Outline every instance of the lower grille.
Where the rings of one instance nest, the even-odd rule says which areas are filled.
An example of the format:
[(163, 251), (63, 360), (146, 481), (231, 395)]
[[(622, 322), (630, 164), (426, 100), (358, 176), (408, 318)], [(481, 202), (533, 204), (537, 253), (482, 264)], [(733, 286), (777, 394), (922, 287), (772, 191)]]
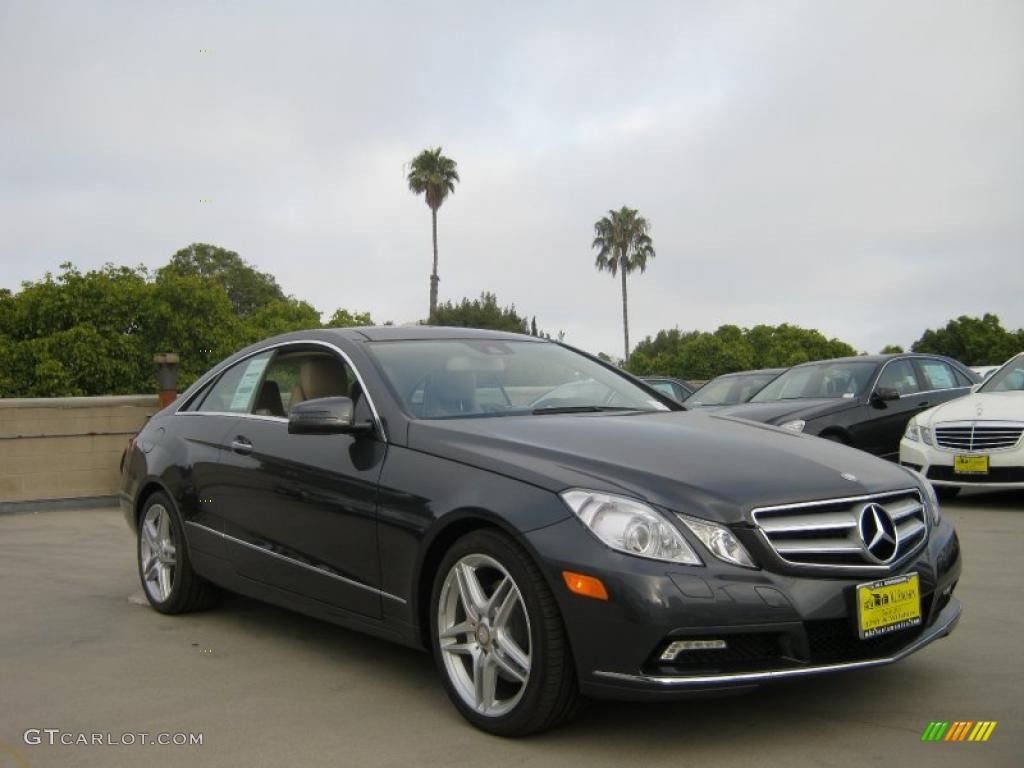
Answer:
[(769, 545), (782, 560), (791, 565), (821, 568), (891, 568), (921, 548), (927, 538), (927, 513), (919, 492), (915, 489), (898, 492), (757, 509), (752, 512), (752, 517)]
[(955, 450), (968, 451), (988, 451), (1012, 448), (1019, 443), (1024, 432), (1024, 424), (1015, 422), (982, 422), (948, 422), (937, 425), (934, 431), (936, 443), (939, 447)]
[(805, 622), (811, 664), (858, 660), (878, 657), (897, 651), (923, 632), (923, 626), (915, 627), (862, 641), (847, 619)]
[(965, 473), (955, 473), (952, 467), (932, 465), (928, 470), (927, 475), (929, 479), (967, 484), (974, 483), (1001, 483), (1024, 482), (1024, 467), (989, 467), (989, 471), (983, 474)]

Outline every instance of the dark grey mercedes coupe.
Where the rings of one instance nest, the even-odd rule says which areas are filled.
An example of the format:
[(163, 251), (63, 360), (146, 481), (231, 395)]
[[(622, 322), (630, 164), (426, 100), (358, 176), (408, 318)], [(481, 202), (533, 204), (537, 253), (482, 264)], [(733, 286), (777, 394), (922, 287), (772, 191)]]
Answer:
[(446, 328), (387, 327), (320, 330), (287, 334), (250, 346), (218, 364), (144, 426), (124, 456), (121, 505), (137, 539), (139, 571), (147, 599), (157, 611), (174, 615), (210, 606), (220, 588), (242, 593), (386, 639), (429, 650), (452, 702), (472, 724), (499, 735), (520, 735), (551, 727), (572, 714), (581, 696), (659, 700), (704, 691), (745, 689), (768, 681), (889, 664), (951, 632), (962, 610), (953, 593), (961, 568), (958, 539), (927, 482), (911, 470), (818, 438), (683, 407), (627, 373), (559, 343), (514, 334)]

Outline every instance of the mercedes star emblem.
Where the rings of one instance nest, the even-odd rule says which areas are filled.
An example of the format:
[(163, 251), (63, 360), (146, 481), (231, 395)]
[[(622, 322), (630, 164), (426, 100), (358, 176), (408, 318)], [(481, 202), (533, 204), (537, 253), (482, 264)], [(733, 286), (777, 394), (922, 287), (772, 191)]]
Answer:
[(891, 562), (896, 555), (898, 548), (898, 534), (893, 520), (883, 507), (875, 503), (868, 503), (861, 508), (859, 519), (859, 531), (866, 556), (878, 564), (885, 564)]

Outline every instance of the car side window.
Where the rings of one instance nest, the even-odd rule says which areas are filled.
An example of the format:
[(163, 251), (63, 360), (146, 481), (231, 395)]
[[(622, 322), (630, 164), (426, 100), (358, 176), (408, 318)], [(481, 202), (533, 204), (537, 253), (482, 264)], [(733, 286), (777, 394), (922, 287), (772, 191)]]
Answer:
[(677, 398), (678, 394), (673, 386), (671, 382), (663, 381), (658, 381), (654, 382), (649, 382), (649, 386), (665, 395), (673, 398)]
[(200, 412), (245, 413), (249, 412), (260, 380), (271, 356), (269, 351), (245, 359), (229, 368), (222, 374), (196, 409)]
[(877, 388), (895, 389), (901, 396), (915, 393), (921, 391), (913, 365), (908, 359), (892, 360), (885, 365), (877, 384)]
[(919, 364), (924, 377), (927, 390), (939, 390), (959, 387), (955, 373), (951, 366), (939, 360), (919, 360)]
[(319, 349), (311, 349), (307, 347), (279, 349), (268, 367), (252, 407), (252, 412), (257, 415), (287, 418), (294, 406), (303, 401), (325, 397), (346, 396), (358, 401), (361, 395), (357, 379), (347, 364), (333, 353)]

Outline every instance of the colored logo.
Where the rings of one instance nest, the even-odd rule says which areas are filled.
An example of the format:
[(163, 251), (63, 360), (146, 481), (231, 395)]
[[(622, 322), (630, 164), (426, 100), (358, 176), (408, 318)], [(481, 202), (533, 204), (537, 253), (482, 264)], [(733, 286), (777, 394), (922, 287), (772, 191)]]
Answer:
[(996, 721), (934, 721), (929, 723), (921, 737), (921, 741), (987, 741), (991, 735), (997, 723)]

